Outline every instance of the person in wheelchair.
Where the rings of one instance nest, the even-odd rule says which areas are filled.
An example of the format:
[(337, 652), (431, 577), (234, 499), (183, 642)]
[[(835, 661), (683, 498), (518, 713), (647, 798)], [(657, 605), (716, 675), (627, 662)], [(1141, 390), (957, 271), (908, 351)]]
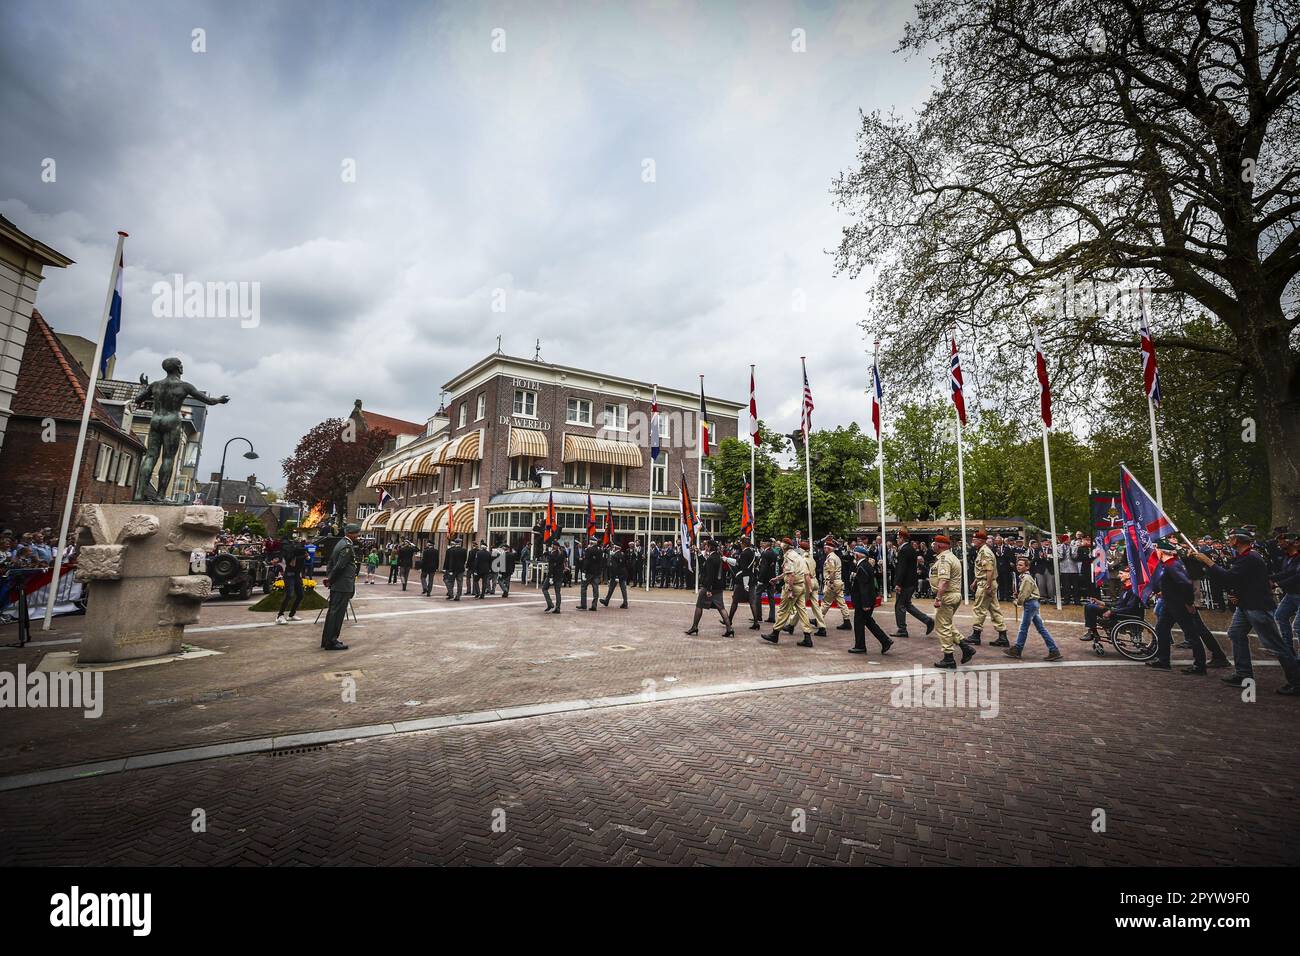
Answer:
[(1099, 624), (1103, 624), (1108, 630), (1122, 619), (1144, 619), (1144, 608), (1136, 593), (1131, 586), (1131, 573), (1126, 567), (1118, 572), (1122, 590), (1121, 595), (1114, 605), (1109, 605), (1099, 599), (1091, 598), (1084, 604), (1084, 617), (1087, 630), (1080, 640), (1096, 642), (1103, 640), (1103, 636), (1099, 631)]

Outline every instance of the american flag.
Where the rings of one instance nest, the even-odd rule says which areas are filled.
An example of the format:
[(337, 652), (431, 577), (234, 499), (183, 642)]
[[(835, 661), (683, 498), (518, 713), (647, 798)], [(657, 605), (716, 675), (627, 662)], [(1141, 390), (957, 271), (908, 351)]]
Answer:
[(877, 439), (881, 438), (883, 393), (881, 381), (878, 370), (878, 361), (873, 359), (872, 375), (873, 379), (872, 406), (872, 420)]
[(751, 374), (749, 408), (750, 416), (750, 429), (753, 446), (758, 447), (760, 443), (759, 429), (757, 415), (755, 391), (755, 385), (754, 366), (751, 365)]
[(954, 339), (951, 339), (950, 378), (953, 402), (957, 410), (961, 424), (965, 426), (967, 422), (963, 393), (963, 381), (958, 350)]
[(1142, 354), (1143, 376), (1145, 393), (1156, 407), (1160, 406), (1161, 396), (1155, 350), (1149, 327), (1146, 300), (1146, 291), (1144, 286), (1139, 288), (1139, 304), (1140, 342)]
[(803, 395), (801, 425), (803, 436), (806, 443), (811, 427), (811, 415), (814, 408), (814, 404), (806, 369), (806, 361), (801, 358), (803, 365)]
[(1036, 372), (1040, 387), (1040, 414), (1044, 424), (1049, 430), (1052, 426), (1051, 397), (1047, 365), (1045, 357), (1036, 327), (1032, 332), (1036, 358)]

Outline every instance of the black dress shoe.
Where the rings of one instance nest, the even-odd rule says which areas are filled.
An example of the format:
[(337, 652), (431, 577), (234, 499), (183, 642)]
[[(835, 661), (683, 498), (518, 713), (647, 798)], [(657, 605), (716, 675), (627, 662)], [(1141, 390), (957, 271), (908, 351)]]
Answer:
[(813, 647), (814, 645), (810, 636), (805, 636), (804, 640), (797, 642), (796, 646), (807, 647)]
[(897, 638), (907, 638), (910, 636), (906, 630), (899, 630), (894, 632), (891, 636)]
[(734, 630), (729, 628), (723, 635), (725, 637), (729, 637), (733, 638), (736, 636)]
[(814, 632), (814, 636), (822, 637), (827, 635), (827, 631), (824, 627), (820, 627)]
[(689, 635), (698, 635), (698, 628), (690, 628), (683, 633)]
[(836, 630), (852, 630), (852, 626), (851, 622), (847, 621), (843, 621), (840, 625), (837, 626)]
[(629, 605), (626, 603), (624, 603), (620, 605), (620, 609), (628, 609)]
[(779, 632), (774, 631), (770, 634), (760, 634), (761, 639), (772, 644), (777, 644), (779, 641)]
[(1231, 662), (1225, 657), (1210, 660), (1206, 666), (1211, 669), (1218, 669), (1232, 666)]
[(336, 642), (325, 646), (324, 649), (333, 651), (349, 649), (347, 644), (340, 642)]
[(755, 621), (750, 625), (749, 630), (759, 630), (761, 626), (759, 622)]
[(1203, 675), (1207, 673), (1207, 669), (1205, 665), (1197, 665), (1193, 665), (1181, 668), (1181, 672), (1185, 674), (1192, 674)]
[(997, 639), (990, 644), (991, 647), (1009, 647), (1010, 643), (1005, 632), (999, 632)]
[(1289, 683), (1278, 688), (1276, 693), (1286, 696), (1300, 696), (1300, 686)]
[(609, 603), (610, 602), (606, 599), (601, 599), (600, 603), (604, 606), (608, 607)]
[(886, 654), (894, 645), (894, 640), (888, 640), (884, 643), (881, 648), (881, 655)]
[(926, 627), (926, 635), (932, 633), (936, 625), (936, 621), (932, 618), (928, 619)]
[(1235, 673), (1234, 674), (1221, 678), (1222, 682), (1234, 686), (1242, 686), (1245, 680), (1252, 679)]
[(866, 654), (868, 650), (864, 647), (855, 647), (848, 648), (848, 653), (862, 654)]
[(1153, 659), (1144, 662), (1146, 666), (1155, 669), (1163, 669), (1167, 670), (1171, 669), (1171, 664), (1165, 661), (1161, 661), (1157, 659)]

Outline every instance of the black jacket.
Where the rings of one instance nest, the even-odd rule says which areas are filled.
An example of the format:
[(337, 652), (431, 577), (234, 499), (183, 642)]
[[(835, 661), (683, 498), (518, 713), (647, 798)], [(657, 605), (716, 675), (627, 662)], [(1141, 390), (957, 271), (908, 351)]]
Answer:
[(439, 564), (439, 553), (436, 547), (429, 546), (423, 549), (421, 553), (421, 570), (423, 574), (430, 574), (437, 571)]
[(777, 574), (777, 567), (779, 556), (775, 548), (767, 548), (762, 551), (759, 559), (758, 580), (764, 584), (769, 583)]
[(588, 580), (596, 580), (600, 575), (603, 564), (603, 556), (599, 546), (592, 545), (586, 548), (582, 554), (580, 568)]
[(722, 583), (722, 559), (715, 550), (704, 560), (700, 569), (700, 589), (707, 592), (717, 592), (723, 590)]
[(413, 557), (417, 550), (414, 546), (408, 545), (404, 545), (398, 549), (398, 564), (399, 568), (410, 569), (412, 565)]
[(454, 575), (461, 575), (465, 570), (466, 566), (467, 554), (466, 549), (462, 546), (452, 546), (447, 550), (444, 568), (446, 573)]
[(1252, 549), (1244, 554), (1235, 557), (1227, 568), (1216, 566), (1206, 567), (1206, 574), (1210, 579), (1237, 596), (1237, 606), (1243, 610), (1263, 610), (1272, 611), (1276, 608), (1269, 583), (1269, 571), (1264, 558), (1257, 550)]
[[(863, 562), (852, 576), (849, 592), (854, 608), (869, 612), (874, 609), (878, 590), (876, 577), (872, 569)], [(915, 582), (915, 558), (908, 563), (912, 569), (913, 585)], [(909, 585), (900, 585), (905, 587)]]
[(547, 574), (553, 583), (558, 583), (563, 581), (565, 570), (568, 564), (568, 554), (562, 549), (551, 551), (546, 554)]
[(916, 552), (910, 541), (906, 541), (898, 550), (896, 562), (896, 576), (895, 585), (903, 589), (911, 588), (915, 589), (918, 582)]
[(611, 579), (627, 580), (629, 571), (630, 556), (621, 549), (612, 548), (607, 561), (608, 574)]

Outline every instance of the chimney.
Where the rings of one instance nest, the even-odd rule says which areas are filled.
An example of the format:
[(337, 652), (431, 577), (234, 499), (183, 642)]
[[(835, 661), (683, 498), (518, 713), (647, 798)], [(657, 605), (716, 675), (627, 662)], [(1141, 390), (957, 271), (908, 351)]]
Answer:
[(214, 483), (218, 482), (221, 478), (220, 472), (210, 472), (210, 482)]
[(246, 482), (250, 489), (253, 489), (256, 485), (257, 480), (255, 474), (251, 474), (246, 478)]

